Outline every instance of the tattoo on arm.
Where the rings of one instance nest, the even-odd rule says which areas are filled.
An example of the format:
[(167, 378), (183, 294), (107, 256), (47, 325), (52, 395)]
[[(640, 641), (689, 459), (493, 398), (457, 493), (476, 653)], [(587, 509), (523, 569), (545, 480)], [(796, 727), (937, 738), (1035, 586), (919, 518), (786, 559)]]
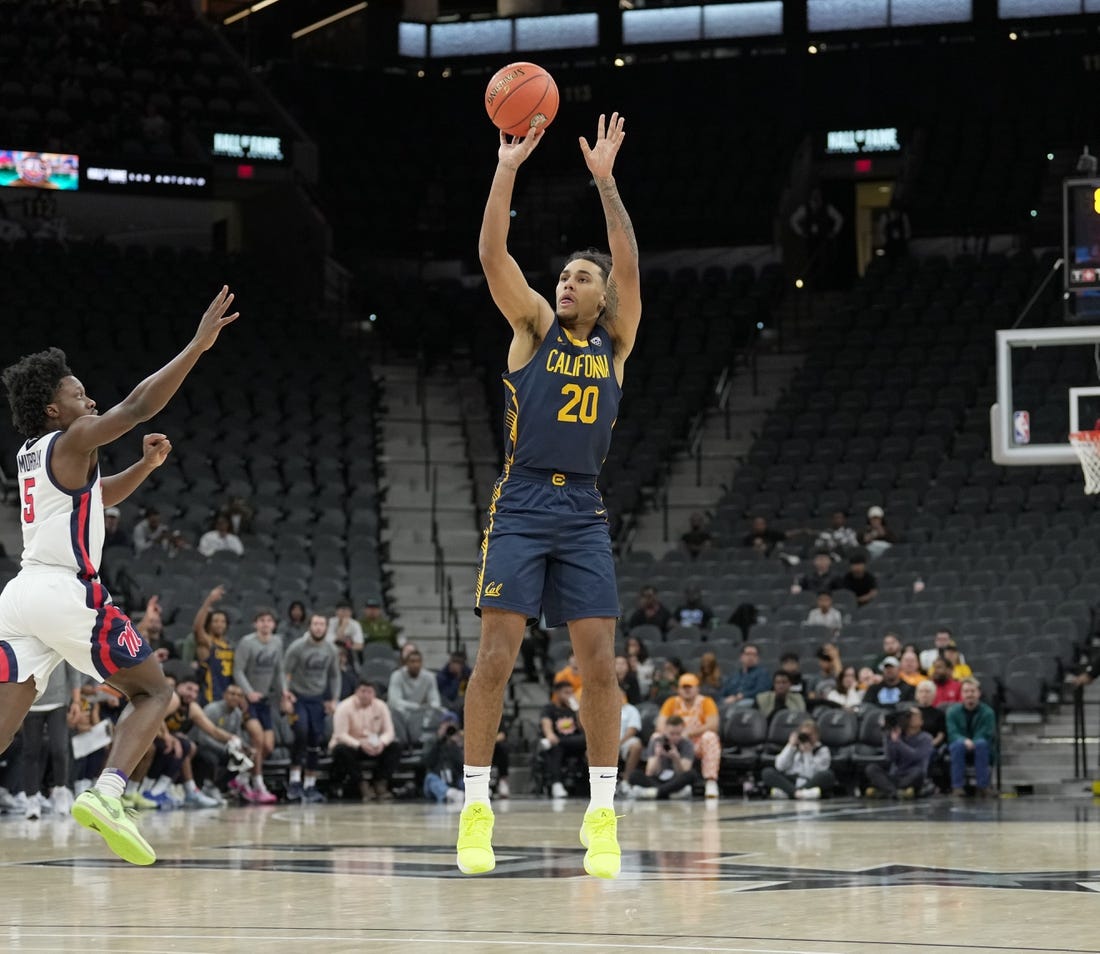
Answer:
[(604, 320), (609, 323), (614, 322), (618, 314), (618, 291), (616, 283), (613, 276), (608, 279), (605, 294), (606, 301), (603, 316)]
[(610, 177), (597, 180), (597, 186), (600, 192), (609, 234), (621, 230), (625, 232), (631, 252), (636, 259), (638, 255), (638, 247), (630, 218), (618, 193), (614, 179)]

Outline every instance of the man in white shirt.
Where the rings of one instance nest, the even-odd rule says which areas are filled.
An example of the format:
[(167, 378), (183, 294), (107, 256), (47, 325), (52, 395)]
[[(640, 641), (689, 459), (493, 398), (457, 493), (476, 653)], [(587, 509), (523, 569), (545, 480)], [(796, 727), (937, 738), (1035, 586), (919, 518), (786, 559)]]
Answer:
[(628, 796), (632, 793), (628, 780), (639, 764), (643, 748), (641, 737), (642, 721), (638, 708), (628, 702), (624, 693), (620, 721), (620, 748), (619, 753), (623, 766), (619, 787), (621, 795)]
[(133, 532), (133, 542), (135, 554), (139, 555), (157, 543), (163, 545), (170, 533), (169, 527), (161, 522), (159, 511), (155, 508), (151, 507), (145, 511), (145, 517), (135, 525)]
[(205, 557), (209, 557), (215, 553), (223, 551), (229, 551), (239, 556), (243, 556), (244, 550), (243, 545), (239, 537), (231, 531), (231, 524), (228, 516), (220, 515), (215, 520), (215, 529), (203, 534), (198, 545), (198, 552)]
[(405, 665), (392, 673), (389, 683), (387, 697), (390, 707), (402, 713), (424, 708), (442, 709), (435, 673), (422, 669), (422, 657), (418, 650), (406, 655)]
[(834, 632), (842, 628), (843, 622), (842, 614), (833, 604), (831, 593), (824, 591), (817, 594), (817, 606), (809, 612), (803, 625), (823, 626)]
[[(921, 651), (919, 655), (920, 666), (923, 672), (930, 672), (935, 659), (941, 655), (941, 651), (952, 643), (953, 639), (952, 632), (947, 627), (940, 627), (935, 631), (933, 647)], [(960, 654), (960, 661), (965, 661)]]
[(341, 601), (335, 605), (335, 615), (328, 620), (327, 640), (360, 654), (364, 644), (364, 634), (360, 623), (352, 618), (352, 607), (349, 601)]

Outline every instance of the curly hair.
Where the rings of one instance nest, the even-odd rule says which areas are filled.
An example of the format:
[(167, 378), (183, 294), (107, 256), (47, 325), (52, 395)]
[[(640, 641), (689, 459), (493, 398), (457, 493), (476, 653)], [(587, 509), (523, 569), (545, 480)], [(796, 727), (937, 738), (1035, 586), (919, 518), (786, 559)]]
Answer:
[(47, 431), (46, 406), (53, 402), (62, 379), (72, 374), (65, 353), (58, 348), (52, 347), (46, 350), (22, 357), (18, 362), (6, 368), (0, 376), (6, 389), (12, 412), (12, 419), (15, 429), (25, 437), (35, 437)]
[(612, 267), (612, 258), (609, 254), (593, 247), (587, 249), (574, 252), (566, 258), (563, 265), (575, 260), (582, 259), (593, 262), (600, 268), (602, 273), (601, 278), (606, 282), (610, 274)]

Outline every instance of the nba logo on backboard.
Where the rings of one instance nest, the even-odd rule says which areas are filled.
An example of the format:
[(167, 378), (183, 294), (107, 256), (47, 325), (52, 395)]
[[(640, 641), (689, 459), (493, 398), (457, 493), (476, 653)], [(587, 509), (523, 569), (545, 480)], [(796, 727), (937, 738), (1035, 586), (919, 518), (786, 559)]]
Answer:
[(1013, 416), (1014, 426), (1014, 440), (1017, 445), (1027, 445), (1030, 441), (1030, 420), (1028, 411), (1015, 411)]

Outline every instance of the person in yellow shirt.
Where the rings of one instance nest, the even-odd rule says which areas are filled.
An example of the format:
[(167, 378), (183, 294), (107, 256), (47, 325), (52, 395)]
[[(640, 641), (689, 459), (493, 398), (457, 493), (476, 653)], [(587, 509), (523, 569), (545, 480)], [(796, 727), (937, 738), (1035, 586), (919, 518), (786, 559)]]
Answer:
[(973, 675), (971, 667), (964, 662), (954, 640), (952, 640), (940, 650), (952, 668), (952, 674), (954, 679), (960, 681)]
[(570, 654), (566, 666), (556, 673), (553, 680), (553, 685), (562, 682), (568, 682), (572, 687), (575, 696), (579, 697), (582, 690), (582, 680), (575, 654)]
[(721, 745), (718, 733), (719, 717), (718, 709), (714, 699), (700, 693), (698, 676), (686, 672), (679, 678), (677, 694), (670, 697), (663, 703), (656, 721), (654, 738), (662, 739), (667, 721), (673, 714), (683, 719), (685, 736), (693, 743), (696, 757), (701, 760), (704, 781), (706, 798), (717, 798), (719, 794), (718, 777), (721, 754)]

